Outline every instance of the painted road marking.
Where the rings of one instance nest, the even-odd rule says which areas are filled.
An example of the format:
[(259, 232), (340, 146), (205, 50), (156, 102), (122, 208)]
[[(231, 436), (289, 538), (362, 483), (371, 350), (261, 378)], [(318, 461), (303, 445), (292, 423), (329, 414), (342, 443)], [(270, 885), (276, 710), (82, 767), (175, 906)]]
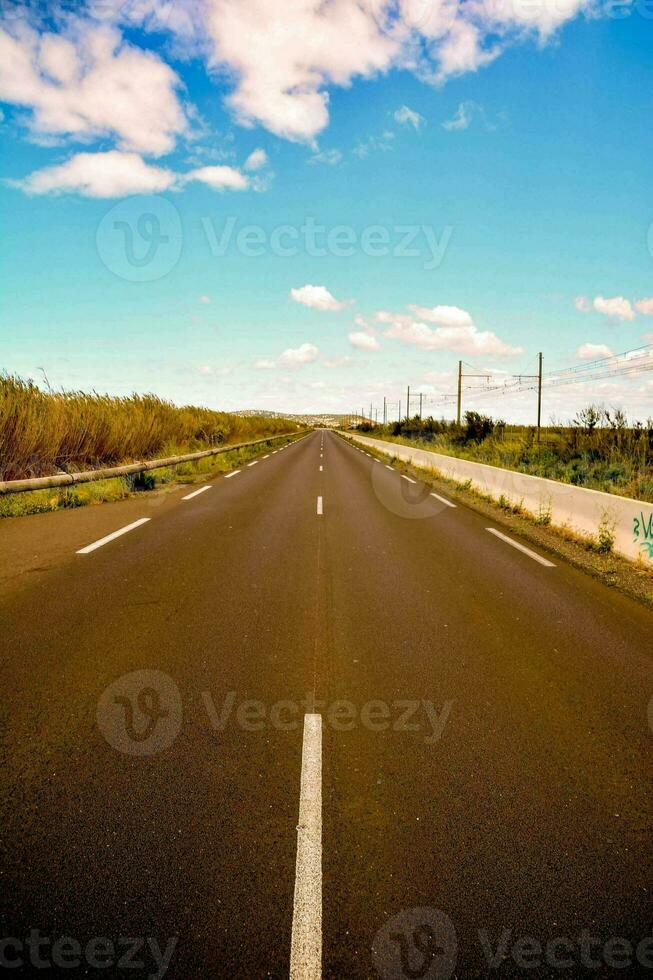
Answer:
[(457, 508), (455, 504), (443, 497), (431, 491), (431, 496), (435, 498), (442, 503), (451, 508)]
[(386, 464), (384, 464), (386, 468), (394, 472), (394, 468)]
[(250, 467), (257, 464), (259, 461), (260, 460), (255, 460), (247, 464), (248, 467)]
[(263, 456), (262, 459), (266, 459), (269, 458), (270, 454), (267, 454)]
[(290, 980), (317, 980), (321, 979), (322, 941), (322, 720), (320, 714), (306, 714), (304, 720), (299, 815), (297, 831), (297, 851), (290, 962)]
[(198, 489), (183, 497), (182, 496), (182, 500), (190, 500), (208, 490), (212, 488), (209, 484)]
[(415, 485), (417, 481), (409, 477), (402, 473), (401, 478)]
[(276, 454), (279, 451), (277, 450), (276, 450), (272, 452), (272, 455)]
[(321, 473), (323, 470), (323, 465), (320, 465), (319, 470)]
[(77, 551), (77, 554), (88, 554), (115, 539), (148, 522), (151, 518), (142, 518), (114, 532)]
[(239, 474), (241, 472), (240, 470), (236, 470), (226, 474), (225, 478), (230, 478), (234, 476)]
[(317, 515), (320, 516), (323, 514), (323, 500), (322, 496), (318, 496), (317, 499)]
[(487, 531), (506, 542), (513, 547), (527, 555), (534, 560), (546, 567), (556, 567), (553, 563), (544, 558), (533, 551), (494, 528), (486, 528)]

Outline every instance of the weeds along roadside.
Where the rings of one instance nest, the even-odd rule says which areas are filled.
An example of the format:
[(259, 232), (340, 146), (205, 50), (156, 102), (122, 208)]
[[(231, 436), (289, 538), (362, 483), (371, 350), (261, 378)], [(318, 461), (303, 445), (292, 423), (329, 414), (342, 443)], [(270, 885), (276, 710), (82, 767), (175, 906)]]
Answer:
[[(0, 519), (54, 511), (122, 500), (141, 493), (171, 489), (180, 485), (191, 484), (229, 472), (250, 460), (297, 439), (307, 433), (288, 434), (287, 438), (240, 449), (186, 463), (147, 471), (137, 474), (58, 488), (51, 488), (0, 496)], [(178, 454), (186, 450), (182, 447), (167, 446), (165, 456)]]

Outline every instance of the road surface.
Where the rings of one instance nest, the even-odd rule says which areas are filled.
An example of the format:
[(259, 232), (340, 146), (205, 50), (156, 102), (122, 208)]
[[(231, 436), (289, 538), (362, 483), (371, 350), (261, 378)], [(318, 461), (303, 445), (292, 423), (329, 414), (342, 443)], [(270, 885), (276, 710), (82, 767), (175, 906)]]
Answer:
[(331, 433), (318, 431), (226, 478), (115, 504), (5, 521), (0, 527), (5, 761), (3, 954), (15, 976), (31, 976), (38, 957), (58, 975), (193, 978), (313, 977), (356, 978), (650, 975), (650, 786), (652, 613), (542, 552), (521, 551), (488, 530), (492, 523), (461, 505), (454, 507)]

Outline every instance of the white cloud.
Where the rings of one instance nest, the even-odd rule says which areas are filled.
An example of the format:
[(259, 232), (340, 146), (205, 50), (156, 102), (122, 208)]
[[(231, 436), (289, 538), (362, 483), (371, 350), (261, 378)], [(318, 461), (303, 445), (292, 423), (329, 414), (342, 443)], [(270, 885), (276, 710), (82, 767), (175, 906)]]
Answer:
[[(426, 312), (431, 314), (432, 322), (444, 322), (434, 329), (426, 323), (406, 314), (400, 314), (384, 311), (377, 312), (376, 321), (386, 325), (385, 336), (423, 349), (436, 350), (447, 350), (466, 355), (481, 355), (512, 356), (523, 353), (523, 348), (511, 346), (491, 331), (479, 331), (466, 311), (456, 307), (436, 307)], [(420, 307), (409, 307), (413, 309), (425, 309)]]
[(113, 150), (105, 153), (78, 153), (63, 164), (51, 166), (35, 172), (21, 180), (7, 182), (30, 194), (39, 195), (52, 193), (73, 192), (89, 197), (106, 198), (162, 192), (173, 187), (177, 176), (170, 170), (146, 164), (139, 155)]
[(203, 304), (210, 304), (211, 300), (209, 296), (207, 295), (203, 295), (199, 297), (199, 302)]
[(106, 198), (127, 196), (133, 194), (158, 193), (167, 190), (179, 190), (192, 181), (201, 181), (214, 190), (246, 190), (249, 186), (249, 179), (235, 168), (224, 166), (202, 167), (180, 175), (168, 169), (146, 163), (138, 154), (112, 150), (102, 153), (78, 153), (62, 164), (51, 166), (35, 172), (22, 179), (5, 181), (11, 186), (19, 188), (28, 194), (55, 194), (63, 192), (77, 193), (83, 196)]
[(77, 31), (70, 37), (49, 33), (39, 34), (24, 25), (12, 35), (0, 28), (0, 100), (31, 109), (30, 126), (34, 132), (45, 137), (61, 134), (82, 141), (107, 136), (115, 139), (120, 149), (158, 155), (166, 153), (173, 149), (178, 136), (187, 131), (188, 123), (177, 94), (180, 82), (175, 72), (157, 56), (124, 42), (117, 30), (107, 27), (83, 27), (77, 22)]
[(371, 334), (364, 331), (356, 331), (348, 334), (348, 339), (351, 345), (357, 349), (371, 352), (380, 350), (380, 345), (376, 337)]
[(269, 370), (283, 367), (287, 367), (297, 368), (313, 362), (319, 357), (319, 349), (314, 345), (310, 343), (305, 343), (296, 348), (288, 348), (277, 358), (273, 360), (265, 359), (259, 359), (253, 365), (257, 369)]
[(442, 305), (431, 308), (427, 308), (416, 305), (409, 305), (409, 309), (421, 320), (437, 324), (438, 326), (451, 328), (464, 327), (469, 327), (473, 325), (472, 317), (468, 312), (458, 307)]
[(614, 356), (612, 351), (607, 345), (603, 344), (585, 343), (579, 347), (576, 353), (576, 357), (582, 360), (594, 360)]
[(601, 296), (597, 296), (593, 302), (593, 307), (596, 311), (605, 315), (612, 319), (623, 321), (631, 321), (635, 319), (635, 315), (630, 301), (620, 296), (609, 298), (605, 298)]
[(294, 301), (307, 307), (322, 311), (339, 311), (350, 305), (352, 301), (340, 301), (335, 298), (325, 286), (317, 286), (309, 284), (299, 288), (291, 288), (290, 292), (290, 296)]
[(417, 112), (406, 105), (403, 105), (393, 113), (393, 117), (395, 121), (402, 125), (411, 125), (415, 130), (419, 130), (421, 125), (425, 124), (426, 119)]
[(653, 297), (651, 298), (644, 298), (636, 301), (634, 305), (637, 312), (642, 315), (653, 316)]
[(583, 313), (587, 313), (591, 312), (592, 308), (592, 304), (590, 300), (585, 296), (582, 295), (575, 298), (574, 303), (576, 310)]
[(320, 151), (319, 151), (312, 154), (308, 161), (310, 164), (321, 163), (331, 166), (334, 166), (341, 162), (342, 158), (342, 152), (336, 148)]
[(471, 123), (473, 113), (477, 106), (476, 102), (467, 101), (459, 104), (457, 111), (451, 119), (445, 121), (441, 124), (443, 128), (450, 131), (468, 129)]
[(268, 165), (268, 157), (266, 151), (261, 148), (257, 148), (246, 158), (244, 165), (244, 169), (250, 171), (256, 171), (261, 169)]
[(192, 170), (185, 174), (180, 176), (180, 182), (184, 184), (194, 181), (202, 182), (212, 189), (217, 191), (228, 190), (238, 191), (247, 189), (250, 185), (249, 179), (237, 169), (229, 166), (217, 165), (203, 167)]

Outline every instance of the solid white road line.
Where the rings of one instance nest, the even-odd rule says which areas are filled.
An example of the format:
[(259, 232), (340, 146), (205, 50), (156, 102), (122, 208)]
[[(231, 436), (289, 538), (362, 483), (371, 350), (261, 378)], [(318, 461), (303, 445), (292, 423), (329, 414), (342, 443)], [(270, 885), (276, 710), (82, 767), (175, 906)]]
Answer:
[(443, 497), (431, 491), (431, 496), (435, 498), (442, 503), (451, 508), (457, 508), (455, 504)]
[(544, 558), (533, 551), (494, 528), (486, 528), (487, 531), (504, 541), (516, 549), (527, 555), (534, 560), (546, 567), (556, 567), (553, 563)]
[(320, 980), (322, 973), (322, 721), (320, 714), (306, 714), (304, 720), (299, 816), (297, 831), (297, 851), (290, 961), (290, 980)]
[(323, 514), (323, 500), (322, 496), (318, 496), (317, 499), (317, 515), (320, 516)]
[(259, 461), (260, 460), (255, 460), (247, 464), (248, 467), (250, 467), (257, 464)]
[(183, 500), (190, 500), (208, 490), (212, 488), (209, 484), (200, 488), (181, 498)]
[(409, 477), (402, 473), (401, 478), (415, 485), (417, 481)]
[(149, 521), (151, 518), (143, 518), (123, 527), (116, 531), (77, 551), (76, 554), (88, 554), (119, 537)]
[(240, 470), (236, 470), (229, 473), (225, 475), (225, 478), (230, 478), (236, 475), (237, 475), (241, 472)]

